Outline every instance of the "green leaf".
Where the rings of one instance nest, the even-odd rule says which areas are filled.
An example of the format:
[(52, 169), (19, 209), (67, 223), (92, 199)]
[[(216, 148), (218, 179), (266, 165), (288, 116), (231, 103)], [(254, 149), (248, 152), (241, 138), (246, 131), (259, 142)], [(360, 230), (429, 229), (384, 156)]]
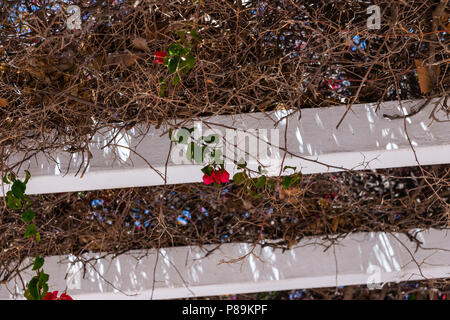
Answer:
[(178, 67), (179, 72), (183, 75), (186, 75), (188, 73), (189, 69), (187, 65), (187, 63), (185, 59), (180, 59)]
[(191, 54), (190, 53), (182, 58), (184, 58), (185, 59), (181, 59), (178, 67), (179, 71), (184, 75), (186, 75), (195, 65), (196, 61), (195, 57)]
[(191, 69), (195, 66), (196, 62), (196, 60), (194, 56), (190, 54), (187, 56), (186, 57), (186, 63), (189, 69)]
[(269, 189), (275, 189), (275, 182), (272, 180), (268, 180), (267, 183), (267, 185)]
[(201, 169), (201, 170), (203, 173), (209, 176), (210, 176), (213, 170), (213, 168), (209, 165), (206, 166)]
[(16, 198), (12, 192), (13, 191), (8, 191), (6, 195), (6, 204), (8, 208), (15, 210), (21, 209), (22, 207), (22, 202), (20, 199)]
[(232, 180), (238, 185), (242, 183), (242, 182), (246, 180), (247, 176), (245, 172), (239, 172), (234, 175)]
[(283, 168), (283, 172), (287, 170), (288, 169), (292, 169), (293, 171), (297, 171), (295, 170), (298, 168), (290, 166), (286, 166)]
[(24, 293), (24, 297), (28, 300), (34, 300), (31, 295), (29, 289), (26, 289)]
[(44, 262), (44, 258), (37, 256), (34, 261), (33, 267), (32, 270), (37, 270), (41, 268), (43, 266)]
[(169, 74), (173, 74), (177, 70), (179, 61), (179, 57), (174, 57), (169, 60), (168, 67)]
[(29, 205), (30, 207), (32, 203), (29, 197), (25, 194), (24, 194), (22, 198), (22, 199), (24, 202), (24, 207), (25, 209), (29, 207)]
[(34, 218), (35, 216), (35, 212), (33, 210), (30, 209), (26, 210), (26, 211), (22, 213), (22, 220), (25, 222), (31, 222)]
[(27, 285), (27, 289), (25, 293), (25, 297), (29, 300), (40, 300), (45, 296), (48, 291), (48, 285), (49, 275), (44, 273), (43, 271), (39, 271), (39, 276), (34, 276)]
[(10, 182), (7, 177), (7, 175), (5, 175), (2, 180), (4, 184), (5, 183), (6, 184), (10, 184)]
[(266, 182), (266, 176), (262, 176), (258, 178), (255, 185), (257, 189), (258, 188), (263, 188), (265, 186)]
[(45, 297), (48, 291), (48, 284), (46, 283), (42, 285), (43, 292), (42, 292), (41, 296), (42, 298)]
[(179, 44), (175, 43), (171, 44), (168, 50), (170, 55), (173, 56), (175, 56), (179, 54), (180, 48)]
[(29, 291), (29, 295), (31, 299), (28, 300), (40, 300), (41, 297), (40, 296), (38, 286), (38, 281), (39, 283), (38, 277), (34, 276), (30, 281), (27, 286), (27, 290)]
[(176, 75), (175, 76), (172, 81), (172, 85), (177, 85), (180, 80), (180, 78), (178, 74)]
[(21, 180), (15, 180), (11, 188), (11, 190), (14, 196), (17, 198), (21, 199), (26, 189), (26, 184), (20, 181)]
[(286, 189), (288, 189), (292, 183), (292, 177), (290, 176), (284, 176), (282, 182), (283, 187)]
[(188, 54), (190, 54), (191, 50), (190, 48), (184, 47), (186, 48), (182, 48), (179, 53), (180, 53), (180, 56), (184, 57)]
[(30, 172), (27, 170), (25, 170), (26, 176), (24, 183), (25, 184), (27, 184), (31, 176)]
[(45, 273), (42, 271), (40, 271), (39, 276), (39, 281), (38, 285), (41, 287), (43, 287), (46, 283), (47, 285), (47, 283), (49, 279), (49, 275)]
[(30, 224), (27, 228), (25, 232), (25, 237), (31, 237), (36, 235), (37, 234), (37, 230), (35, 225), (34, 224)]
[(185, 60), (180, 60), (180, 62), (178, 68), (179, 72), (183, 75), (186, 75), (189, 71), (189, 67), (188, 69), (187, 64)]
[(40, 242), (41, 237), (39, 232), (37, 232), (35, 236), (35, 240), (37, 243)]
[(184, 63), (182, 59), (178, 67), (179, 72), (184, 76), (188, 74), (189, 70), (185, 65), (184, 67), (182, 66), (186, 64)]

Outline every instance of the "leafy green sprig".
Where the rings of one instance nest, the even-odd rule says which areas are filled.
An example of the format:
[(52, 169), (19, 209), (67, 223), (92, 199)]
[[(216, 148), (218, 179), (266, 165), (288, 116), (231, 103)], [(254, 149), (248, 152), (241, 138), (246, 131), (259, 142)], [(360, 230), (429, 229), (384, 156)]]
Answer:
[[(238, 185), (242, 185), (249, 195), (253, 198), (258, 199), (262, 197), (260, 190), (275, 190), (276, 182), (280, 179), (266, 176), (267, 172), (260, 166), (258, 166), (258, 171), (259, 177), (255, 178), (251, 178), (251, 174), (249, 169), (247, 168), (247, 164), (244, 160), (240, 160), (237, 165), (239, 172), (235, 173), (232, 180)], [(296, 167), (286, 166), (283, 168), (283, 172), (290, 170), (294, 171), (290, 175), (286, 175), (281, 177), (281, 184), (284, 189), (288, 189), (295, 186), (299, 185), (302, 180), (302, 172), (296, 172)]]
[[(169, 55), (163, 58), (163, 65), (168, 68), (169, 75), (174, 75), (171, 82), (173, 86), (177, 85), (183, 75), (187, 75), (190, 70), (193, 69), (196, 63), (196, 59), (192, 51), (194, 45), (198, 42), (200, 42), (200, 37), (195, 29), (191, 29), (187, 30), (181, 30), (176, 32), (179, 38), (177, 42), (170, 44), (168, 51)], [(164, 98), (168, 85), (167, 78), (160, 77), (160, 96)]]
[[(8, 208), (14, 210), (21, 212), (22, 221), (28, 224), (24, 236), (26, 238), (30, 238), (37, 243), (39, 242), (41, 238), (36, 226), (33, 222), (35, 218), (36, 214), (31, 208), (32, 203), (29, 198), (25, 193), (27, 184), (31, 176), (30, 172), (26, 170), (26, 175), (23, 181), (19, 179), (11, 172), (3, 177), (3, 183), (11, 185), (10, 191), (6, 193), (5, 201)], [(43, 268), (44, 262), (44, 257), (36, 256), (33, 262), (33, 266), (32, 270), (36, 272), (36, 276), (33, 277), (26, 286), (25, 297), (29, 300), (42, 300), (46, 295), (48, 291), (48, 285), (49, 275), (44, 272)]]

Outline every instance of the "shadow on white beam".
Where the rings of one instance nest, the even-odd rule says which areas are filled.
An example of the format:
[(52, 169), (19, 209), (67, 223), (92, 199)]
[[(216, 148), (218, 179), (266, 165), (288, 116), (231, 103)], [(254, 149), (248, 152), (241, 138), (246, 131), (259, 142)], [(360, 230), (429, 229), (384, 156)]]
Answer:
[[(253, 247), (247, 243), (225, 244), (205, 258), (206, 252), (216, 246), (206, 246), (202, 249), (198, 247), (178, 247), (161, 249), (157, 260), (157, 250), (137, 251), (122, 255), (113, 260), (105, 258), (87, 266), (84, 279), (82, 266), (80, 262), (73, 264), (73, 257), (67, 256), (47, 257), (44, 268), (50, 275), (50, 290), (65, 290), (76, 299), (167, 299), (197, 296), (205, 296), (309, 288), (368, 284), (424, 279), (422, 275), (429, 279), (450, 277), (450, 242), (446, 231), (429, 230), (417, 233), (417, 239), (423, 243), (423, 249), (416, 251), (416, 245), (405, 236), (400, 234), (372, 233), (360, 233), (352, 234), (326, 251), (319, 238), (310, 238), (302, 240), (294, 249), (284, 251), (258, 247), (254, 251), (262, 261), (251, 255), (242, 261), (235, 263), (221, 263), (222, 259), (234, 259), (246, 255)], [(20, 279), (16, 278), (5, 285), (0, 285), (0, 299), (14, 299), (23, 297)], [(22, 273), (23, 281), (29, 280), (33, 275), (28, 271)], [(95, 254), (85, 254), (85, 258), (99, 257)]]
[[(377, 104), (366, 104), (354, 105), (338, 129), (335, 127), (345, 111), (345, 106), (302, 110), (300, 121), (297, 114), (290, 117), (287, 123), (287, 146), (284, 142), (284, 135), (286, 128), (286, 120), (281, 120), (276, 127), (276, 122), (288, 113), (282, 111), (267, 113), (256, 113), (202, 118), (204, 130), (209, 126), (225, 135), (224, 126), (237, 128), (242, 131), (256, 130), (260, 137), (264, 130), (278, 129), (278, 135), (271, 135), (270, 139), (278, 137), (275, 141), (263, 142), (258, 147), (257, 156), (252, 157), (252, 148), (258, 144), (258, 140), (251, 140), (245, 143), (245, 138), (227, 141), (223, 152), (229, 155), (235, 152), (234, 145), (239, 145), (238, 149), (251, 153), (247, 160), (250, 167), (256, 169), (258, 165), (256, 158), (264, 162), (258, 155), (265, 151), (269, 157), (265, 163), (271, 176), (279, 173), (284, 151), (279, 149), (286, 149), (289, 153), (283, 164), (300, 168), (304, 174), (323, 173), (351, 169), (358, 170), (410, 166), (418, 165), (410, 144), (409, 137), (421, 165), (450, 163), (450, 122), (442, 122), (432, 121), (429, 116), (433, 110), (438, 110), (443, 102), (443, 98), (435, 98), (419, 112), (406, 119), (407, 130), (405, 132), (403, 119), (390, 120), (382, 114), (399, 115), (412, 113), (423, 101), (402, 101), (402, 109), (397, 101), (383, 103), (377, 112)], [(201, 182), (203, 174), (200, 170), (204, 165), (175, 164), (170, 156), (170, 142), (166, 128), (156, 129), (152, 127), (147, 131), (138, 126), (128, 131), (115, 129), (105, 130), (95, 136), (89, 146), (92, 156), (83, 178), (75, 175), (80, 167), (87, 164), (87, 156), (83, 157), (79, 154), (71, 154), (61, 151), (53, 153), (50, 160), (40, 154), (24, 163), (20, 169), (20, 174), (27, 168), (33, 176), (27, 187), (27, 194), (66, 192), (115, 188), (138, 187), (164, 184), (165, 178), (168, 184)], [(23, 155), (17, 154), (9, 156), (8, 163), (13, 164), (23, 159)], [(225, 165), (230, 174), (234, 173), (235, 165), (226, 160)], [(435, 116), (442, 120), (448, 120), (443, 113), (438, 111)], [(115, 146), (104, 147), (111, 140)], [(195, 124), (182, 124), (186, 127), (191, 127)], [(166, 176), (166, 160), (169, 159)], [(6, 184), (4, 191), (9, 190)]]

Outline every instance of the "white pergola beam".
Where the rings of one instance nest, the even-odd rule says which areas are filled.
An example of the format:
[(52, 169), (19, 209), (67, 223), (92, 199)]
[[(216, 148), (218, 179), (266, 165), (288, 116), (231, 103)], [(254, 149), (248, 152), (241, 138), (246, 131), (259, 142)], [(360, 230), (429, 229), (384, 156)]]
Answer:
[[(400, 115), (414, 112), (424, 101), (384, 102), (377, 108), (376, 104), (353, 105), (338, 129), (335, 127), (346, 110), (346, 106), (301, 110), (301, 119), (298, 113), (283, 121), (287, 111), (283, 110), (267, 113), (254, 113), (229, 116), (218, 116), (200, 119), (204, 130), (208, 127), (218, 130), (226, 137), (225, 128), (236, 128), (242, 132), (256, 129), (260, 137), (262, 130), (278, 129), (279, 140), (266, 142), (258, 148), (270, 150), (271, 159), (265, 162), (270, 175), (279, 175), (281, 163), (300, 168), (304, 174), (322, 173), (350, 169), (358, 170), (408, 166), (423, 165), (450, 163), (450, 123), (442, 111), (436, 112), (436, 116), (442, 123), (429, 118), (432, 111), (439, 110), (444, 98), (435, 98), (417, 114), (405, 119), (390, 120), (382, 115)], [(81, 166), (87, 164), (87, 155), (70, 154), (61, 150), (52, 154), (50, 160), (40, 154), (26, 161), (20, 168), (20, 173), (27, 169), (31, 172), (32, 178), (28, 183), (27, 194), (35, 194), (160, 185), (165, 183), (165, 177), (168, 184), (201, 182), (203, 174), (200, 169), (205, 165), (195, 164), (175, 164), (170, 157), (170, 142), (166, 128), (151, 128), (146, 132), (140, 125), (130, 130), (106, 129), (95, 135), (89, 146), (92, 157), (82, 178), (80, 173), (75, 175)], [(243, 141), (227, 141), (224, 150), (234, 152), (234, 143), (240, 149), (248, 152), (251, 147), (244, 145)], [(15, 154), (8, 157), (8, 163), (13, 164), (23, 159), (24, 154)], [(249, 166), (256, 169), (258, 156), (250, 154), (248, 160)], [(233, 175), (235, 166), (228, 158), (225, 163), (226, 169)], [(104, 148), (108, 141), (113, 141), (114, 146)], [(187, 128), (195, 124), (179, 122)], [(283, 163), (284, 149), (289, 152)], [(286, 126), (287, 146), (284, 142)], [(9, 190), (6, 184), (4, 191)], [(414, 147), (415, 155), (410, 145)], [(254, 147), (255, 143), (249, 142)]]
[[(246, 256), (251, 250), (253, 245), (243, 243), (225, 244), (207, 256), (206, 252), (216, 246), (212, 245), (201, 247), (178, 247), (161, 249), (158, 256), (157, 250), (129, 252), (114, 259), (103, 258), (87, 266), (83, 277), (83, 269), (81, 263), (72, 263), (74, 256), (62, 256), (46, 257), (44, 268), (50, 275), (50, 290), (65, 290), (76, 299), (167, 299), (197, 296), (206, 296), (282, 290), (381, 283), (425, 279), (450, 277), (450, 242), (446, 231), (431, 230), (417, 233), (417, 239), (423, 242), (423, 248), (416, 251), (416, 245), (402, 234), (370, 233), (358, 233), (352, 234), (324, 251), (323, 241), (317, 237), (305, 238), (292, 249), (284, 251), (277, 249), (256, 247), (254, 254), (238, 262), (226, 263), (221, 262)], [(22, 283), (17, 277), (5, 285), (0, 285), (0, 299), (23, 298)], [(24, 281), (29, 280), (32, 275), (30, 270), (21, 274)], [(102, 255), (89, 253), (84, 258), (94, 258)]]

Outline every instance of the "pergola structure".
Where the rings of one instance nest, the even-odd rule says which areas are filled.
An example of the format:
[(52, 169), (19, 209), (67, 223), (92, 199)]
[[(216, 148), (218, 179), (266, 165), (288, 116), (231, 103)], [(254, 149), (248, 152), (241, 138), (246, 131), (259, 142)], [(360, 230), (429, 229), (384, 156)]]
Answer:
[[(159, 299), (279, 290), (360, 284), (374, 285), (385, 282), (447, 277), (450, 272), (450, 248), (446, 231), (428, 230), (412, 230), (424, 245), (418, 250), (403, 234), (371, 233), (352, 234), (337, 244), (333, 244), (326, 250), (320, 238), (306, 238), (289, 250), (256, 247), (254, 251), (261, 260), (249, 253), (253, 249), (251, 245), (242, 243), (225, 244), (211, 254), (207, 254), (209, 247), (179, 247), (130, 252), (115, 258), (109, 257), (102, 258), (102, 253), (91, 253), (86, 256), (98, 258), (84, 271), (74, 255), (47, 257), (46, 267), (52, 275), (50, 286), (69, 289), (74, 298), (129, 299)], [(224, 150), (230, 157), (224, 161), (233, 175), (232, 155), (245, 156), (249, 167), (255, 169), (263, 163), (269, 175), (278, 176), (283, 166), (294, 166), (300, 168), (303, 174), (309, 174), (349, 170), (360, 170), (450, 163), (450, 131), (441, 107), (446, 98), (442, 97), (429, 100), (384, 102), (380, 104), (366, 104), (302, 110), (298, 117), (285, 117), (289, 113), (283, 109), (267, 113), (252, 113), (198, 119), (192, 126), (215, 131), (221, 135)], [(142, 139), (138, 126), (130, 130), (106, 129), (95, 136), (90, 144), (91, 157), (59, 151), (54, 153), (50, 159), (37, 155), (22, 164), (22, 169), (30, 170), (32, 177), (27, 187), (28, 194), (38, 194), (198, 182), (202, 182), (201, 164), (179, 163), (172, 153), (181, 151), (169, 140), (167, 128), (151, 128)], [(0, 298), (11, 298), (22, 295), (19, 279), (15, 278), (0, 288)], [(226, 128), (233, 128), (235, 134), (222, 134)], [(20, 161), (23, 155), (17, 155), (9, 161)], [(232, 263), (226, 263), (247, 255), (245, 259)], [(32, 276), (26, 272), (22, 276), (24, 280)], [(267, 160), (258, 158), (261, 154), (267, 155)], [(345, 119), (337, 126), (338, 122), (346, 112)], [(106, 140), (114, 143), (105, 148)], [(8, 190), (5, 184), (3, 192)]]

